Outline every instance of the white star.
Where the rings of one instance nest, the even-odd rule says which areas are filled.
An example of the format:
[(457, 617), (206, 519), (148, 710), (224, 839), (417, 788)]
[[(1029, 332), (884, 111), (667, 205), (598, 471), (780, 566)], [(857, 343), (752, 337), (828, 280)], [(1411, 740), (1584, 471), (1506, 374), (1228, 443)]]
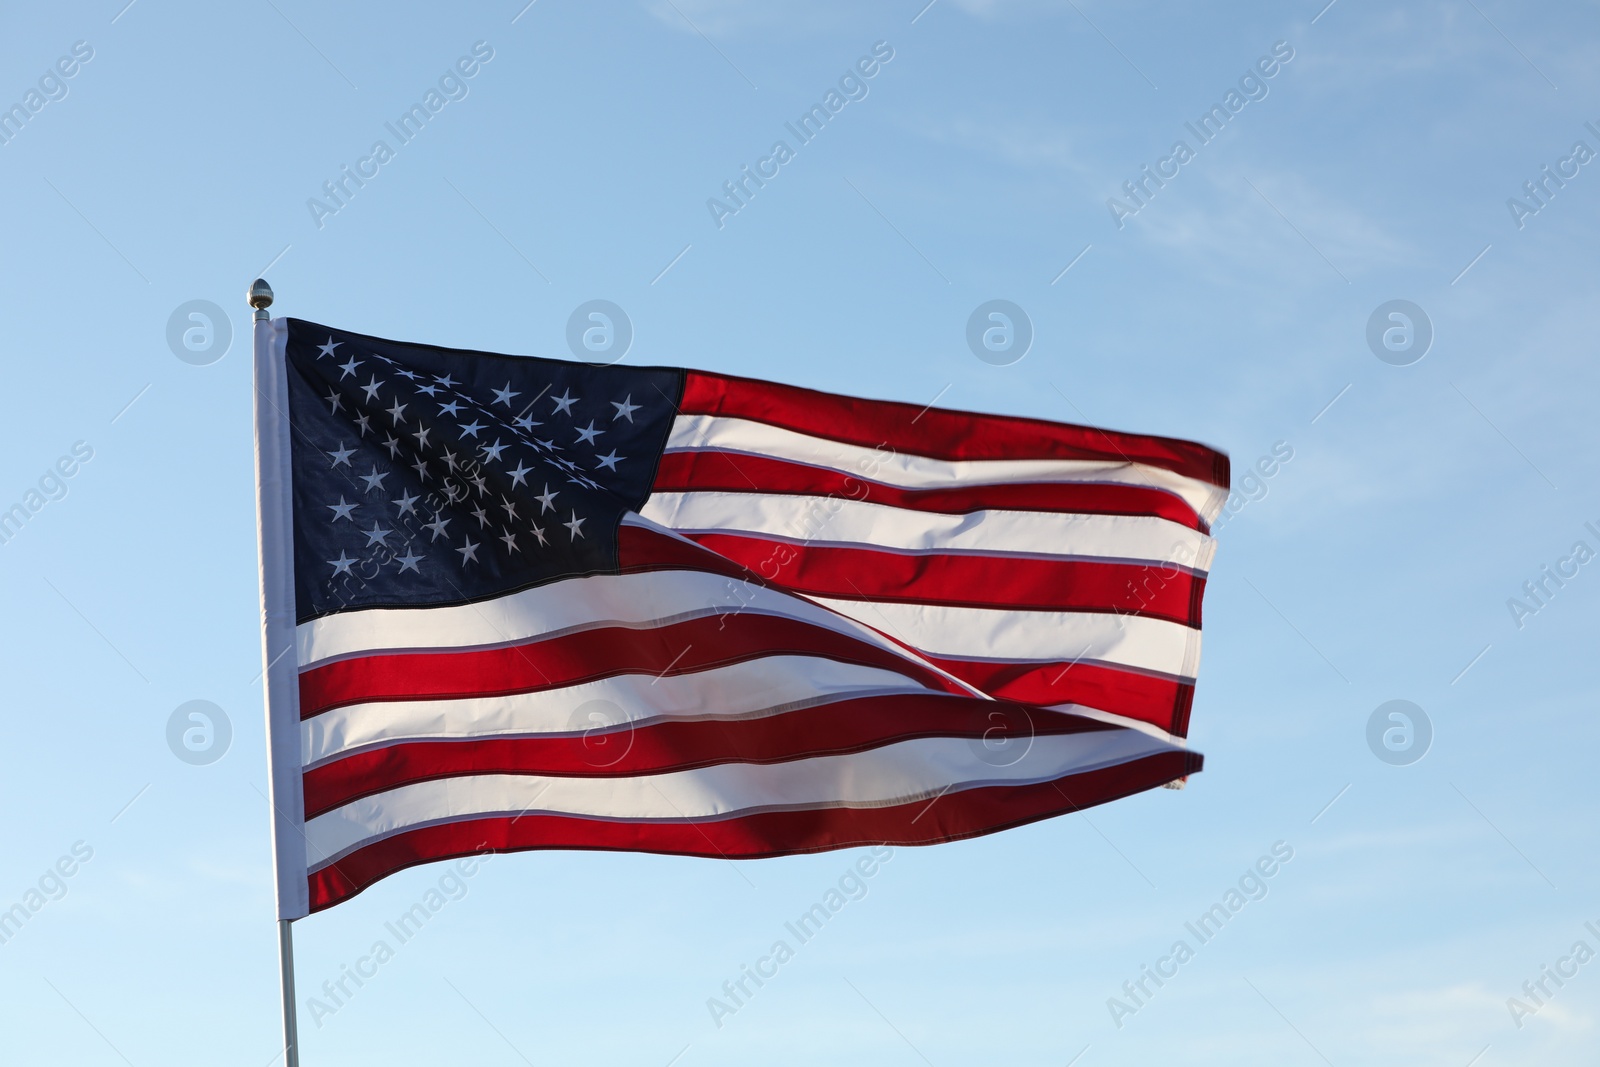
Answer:
[(534, 443), (546, 451), (551, 451), (555, 449), (555, 444), (553, 440), (534, 439)]
[(456, 468), (457, 464), (457, 458), (455, 454), (447, 449), (444, 453), (442, 457), (446, 464), (448, 469), (453, 472)]
[(571, 537), (574, 541), (582, 536), (580, 527), (587, 520), (577, 517), (575, 510), (572, 514), (572, 519), (568, 523), (560, 524), (569, 529)]
[(369, 547), (375, 544), (385, 544), (384, 540), (392, 531), (388, 529), (381, 529), (375, 521), (370, 531), (361, 531), (368, 536), (367, 546)]
[(450, 402), (440, 406), (440, 413), (449, 415), (454, 418), (460, 410), (460, 404), (453, 400)]
[(420, 574), (420, 571), (417, 565), (424, 557), (413, 554), (404, 555), (396, 558), (400, 565), (398, 573), (402, 573), (408, 569)]
[(519, 429), (525, 431), (531, 430), (534, 426), (542, 424), (533, 420), (528, 414), (513, 420), (514, 425)]
[(476, 438), (478, 433), (486, 427), (475, 420), (471, 423), (460, 426), (461, 433), (465, 435), (470, 435)]
[(391, 434), (385, 441), (384, 444), (388, 450), (392, 460), (397, 457), (401, 446), (401, 442)]
[(511, 384), (509, 380), (503, 389), (493, 390), (495, 397), (495, 402), (500, 402), (505, 404), (510, 407), (512, 398), (521, 394), (510, 389)]
[(500, 455), (508, 446), (502, 444), (497, 440), (493, 445), (484, 447), (483, 453), (486, 459), (490, 461), (499, 461)]
[(362, 414), (357, 417), (356, 421), (361, 431), (361, 436), (364, 438), (370, 429), (370, 420), (371, 416), (367, 414)]
[(596, 430), (592, 419), (588, 427), (578, 429), (578, 443), (583, 444), (596, 444), (595, 438), (606, 431)]
[(438, 387), (430, 385), (424, 385), (416, 387), (418, 393), (427, 395), (431, 398), (435, 397), (438, 391)]
[(419, 458), (417, 462), (410, 467), (417, 471), (420, 480), (424, 483), (428, 480), (429, 474), (425, 459)]
[(355, 370), (361, 363), (353, 355), (345, 365), (339, 365), (342, 372), (340, 381), (347, 376), (354, 376)]
[(399, 403), (397, 399), (393, 407), (387, 410), (386, 413), (390, 414), (395, 424), (398, 425), (403, 422), (403, 413), (406, 406)]
[(516, 544), (514, 535), (507, 529), (505, 533), (498, 539), (503, 541), (507, 546), (508, 554), (520, 551)]
[(488, 522), (488, 517), (486, 512), (481, 505), (470, 513), (480, 521), (480, 529), (487, 526)]
[(435, 376), (434, 381), (439, 385), (448, 388), (453, 387), (456, 383), (448, 373), (444, 377)]
[(425, 524), (423, 528), (433, 531), (432, 541), (437, 541), (439, 537), (444, 535), (445, 528), (450, 520), (437, 513), (436, 512), (435, 521), (429, 524)]
[(403, 497), (390, 501), (398, 507), (398, 515), (403, 515), (410, 513), (415, 514), (414, 504), (420, 497), (413, 495), (403, 495)]
[(362, 391), (366, 393), (366, 398), (369, 402), (377, 400), (377, 394), (380, 388), (380, 383), (374, 374), (367, 385), (361, 387)]
[(419, 448), (426, 448), (428, 444), (428, 437), (431, 432), (427, 427), (421, 427), (418, 432), (412, 435), (418, 440)]
[(477, 489), (480, 495), (487, 493), (487, 486), (486, 479), (480, 474), (467, 480)]
[(402, 369), (395, 372), (411, 381), (415, 381), (419, 377), (416, 373), (406, 369)]
[(527, 474), (531, 472), (531, 469), (525, 467), (519, 459), (519, 463), (517, 467), (508, 472), (512, 479), (513, 489), (524, 484)]
[(450, 482), (445, 485), (445, 491), (448, 499), (452, 504), (460, 497), (465, 496), (465, 492), (459, 484), (454, 482)]
[(501, 507), (507, 514), (508, 518), (507, 522), (514, 522), (517, 517), (514, 505), (507, 498), (502, 497)]
[(470, 541), (470, 539), (464, 539), (463, 546), (454, 550), (463, 555), (462, 565), (469, 561), (476, 561), (475, 553), (479, 545)]
[(641, 406), (631, 404), (631, 394), (629, 394), (622, 403), (609, 402), (613, 407), (617, 408), (617, 412), (613, 417), (614, 420), (619, 417), (623, 418), (632, 424), (633, 420), (632, 415), (634, 411), (640, 410)]
[(335, 568), (334, 573), (329, 577), (336, 577), (342, 573), (346, 574), (350, 574), (350, 568), (357, 560), (348, 558), (344, 550), (341, 550), (340, 558), (336, 560), (326, 561), (327, 563)]
[(535, 525), (530, 527), (533, 535), (538, 541), (541, 546), (548, 546), (548, 541), (541, 527)]
[(579, 398), (570, 396), (570, 390), (565, 388), (563, 394), (558, 397), (552, 397), (553, 402), (557, 405), (554, 413), (564, 413), (572, 416), (571, 407)]
[(317, 358), (330, 357), (334, 356), (334, 350), (342, 344), (342, 342), (334, 342), (331, 336), (326, 344), (319, 346), (319, 354)]
[(534, 497), (541, 503), (541, 514), (553, 510), (553, 501), (559, 492), (552, 492), (549, 487), (547, 482), (544, 487), (544, 495)]
[(360, 476), (360, 480), (367, 482), (367, 491), (370, 492), (382, 489), (382, 482), (387, 476), (387, 472), (378, 472), (377, 468), (374, 466), (371, 474), (364, 476)]
[(354, 450), (346, 449), (341, 442), (338, 451), (329, 451), (325, 452), (333, 458), (332, 467), (336, 468), (341, 465), (349, 466), (349, 457), (354, 454)]
[(603, 455), (597, 455), (597, 459), (600, 465), (597, 469), (604, 468), (613, 471), (617, 470), (616, 464), (622, 459), (627, 457), (619, 456), (614, 449), (610, 453)]
[(336, 413), (340, 410), (342, 402), (342, 397), (338, 394), (336, 390), (331, 390), (329, 395), (325, 399), (330, 403), (331, 407), (330, 414)]
[(340, 519), (345, 519), (353, 522), (352, 512), (359, 505), (346, 503), (342, 494), (339, 503), (335, 505), (324, 505), (334, 512), (334, 517), (330, 522), (338, 521)]

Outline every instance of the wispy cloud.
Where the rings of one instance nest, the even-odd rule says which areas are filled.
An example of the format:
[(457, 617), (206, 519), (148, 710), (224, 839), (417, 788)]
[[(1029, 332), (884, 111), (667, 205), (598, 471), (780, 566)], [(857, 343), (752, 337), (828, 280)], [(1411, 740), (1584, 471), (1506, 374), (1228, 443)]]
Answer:
[(933, 144), (954, 148), (971, 154), (973, 161), (992, 168), (997, 161), (1024, 170), (1042, 170), (1091, 178), (1094, 172), (1064, 126), (1052, 120), (1040, 118), (1021, 118), (1012, 113), (997, 115), (967, 113), (951, 116), (915, 119), (907, 123), (907, 131)]
[(1243, 285), (1255, 284), (1261, 270), (1304, 279), (1319, 288), (1343, 275), (1353, 279), (1372, 271), (1423, 262), (1419, 250), (1398, 235), (1397, 228), (1312, 180), (1303, 172), (1276, 165), (1258, 166), (1248, 159), (1225, 167), (1223, 161), (1201, 157), (1184, 169), (1139, 215), (1127, 222), (1127, 230), (1160, 248), (1198, 258), (1214, 267), (1219, 261), (1242, 269), (1232, 274)]

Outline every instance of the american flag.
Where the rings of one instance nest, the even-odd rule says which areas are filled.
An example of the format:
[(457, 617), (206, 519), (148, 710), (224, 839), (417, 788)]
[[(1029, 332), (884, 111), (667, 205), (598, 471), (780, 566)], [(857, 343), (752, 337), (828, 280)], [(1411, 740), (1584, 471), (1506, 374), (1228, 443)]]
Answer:
[(1185, 741), (1199, 655), (1201, 599), (1214, 545), (1208, 530), (1228, 494), (1228, 458), (1194, 442), (834, 395), (778, 384), (682, 369), (603, 366), (402, 344), (288, 318), (256, 324), (257, 456), (268, 715), (280, 919), (325, 909), (408, 866), (476, 852), (576, 847), (747, 859), (871, 844), (929, 844), (994, 832), (1180, 780), (1202, 765)]

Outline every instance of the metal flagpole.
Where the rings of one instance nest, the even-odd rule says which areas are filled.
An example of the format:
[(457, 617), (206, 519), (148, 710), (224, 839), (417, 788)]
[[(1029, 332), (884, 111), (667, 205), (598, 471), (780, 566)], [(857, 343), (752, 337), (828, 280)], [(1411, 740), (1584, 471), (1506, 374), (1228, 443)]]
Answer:
[[(281, 918), (277, 920), (281, 1002), (283, 1022), (284, 1056), (285, 1067), (300, 1067), (297, 1026), (291, 919)], [(274, 299), (273, 291), (264, 279), (257, 279), (248, 290), (248, 302), (253, 311), (253, 324), (271, 321), (268, 310)]]
[(278, 923), (279, 956), (286, 1067), (299, 1067), (300, 1062), (298, 1045), (292, 938), (292, 920), (280, 919)]

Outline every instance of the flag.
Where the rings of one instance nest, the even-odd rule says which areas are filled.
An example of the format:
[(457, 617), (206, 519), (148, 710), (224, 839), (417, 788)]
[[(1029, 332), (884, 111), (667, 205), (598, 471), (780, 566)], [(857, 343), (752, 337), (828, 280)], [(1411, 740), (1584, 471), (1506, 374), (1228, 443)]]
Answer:
[(990, 833), (1171, 783), (1201, 768), (1185, 741), (1200, 647), (1200, 606), (1214, 545), (1208, 530), (1228, 494), (1228, 458), (1194, 442), (842, 396), (694, 370), (606, 366), (397, 343), (288, 318), (256, 323), (257, 480), (271, 782), (280, 918), (297, 918), (346, 900), (389, 874), (419, 863), (485, 851), (607, 849), (728, 858), (764, 857), (874, 844), (930, 844)]

